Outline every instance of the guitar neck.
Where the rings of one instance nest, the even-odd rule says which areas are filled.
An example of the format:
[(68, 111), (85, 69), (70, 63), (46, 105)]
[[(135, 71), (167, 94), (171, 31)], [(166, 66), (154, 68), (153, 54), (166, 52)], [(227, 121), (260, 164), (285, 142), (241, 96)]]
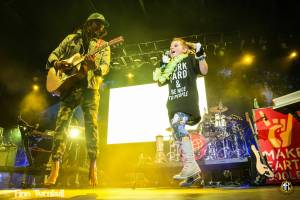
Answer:
[(85, 56), (89, 55), (93, 55), (97, 53), (103, 49), (109, 46), (109, 42), (104, 43), (106, 44), (101, 45), (98, 47), (94, 49), (90, 52), (85, 55)]
[(105, 43), (107, 44), (104, 44), (92, 50), (88, 53), (85, 55), (81, 56), (81, 58), (76, 60), (76, 61), (73, 62), (73, 66), (75, 66), (79, 64), (85, 60), (86, 56), (94, 55), (95, 54), (108, 46), (109, 46), (109, 43)]
[(122, 36), (116, 38), (112, 40), (111, 40), (108, 42), (106, 42), (98, 46), (98, 43), (96, 47), (97, 48), (95, 48), (89, 52), (85, 55), (83, 55), (78, 59), (75, 61), (74, 60), (73, 66), (75, 66), (79, 64), (80, 63), (85, 60), (86, 56), (91, 56), (108, 47), (109, 46), (117, 44), (123, 42), (124, 40)]
[[(256, 130), (254, 130), (252, 123), (249, 116), (248, 112), (246, 112), (246, 119), (248, 122), (255, 140), (258, 149), (255, 148), (255, 145), (252, 144), (251, 147), (251, 149), (254, 154), (256, 158), (256, 167), (258, 171), (261, 175), (264, 175), (271, 178), (272, 177), (274, 177), (274, 175), (273, 171), (269, 165), (268, 166), (268, 162), (266, 156), (263, 156), (261, 150), (258, 139), (258, 134)], [(260, 156), (260, 160), (259, 158)]]
[(258, 139), (258, 134), (256, 130), (254, 128), (252, 123), (248, 112), (246, 112), (246, 118), (250, 127), (256, 143), (259, 151), (261, 150), (260, 145)]

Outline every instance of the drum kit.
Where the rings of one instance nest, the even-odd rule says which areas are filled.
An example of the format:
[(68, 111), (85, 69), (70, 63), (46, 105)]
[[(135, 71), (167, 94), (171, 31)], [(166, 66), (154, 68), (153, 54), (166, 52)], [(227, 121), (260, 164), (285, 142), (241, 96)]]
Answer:
[[(247, 145), (244, 136), (242, 125), (242, 118), (234, 114), (227, 116), (224, 113), (228, 111), (228, 107), (222, 105), (220, 102), (219, 105), (209, 108), (209, 112), (204, 114), (201, 121), (199, 125), (199, 130), (189, 131), (192, 141), (194, 149), (195, 157), (197, 159), (203, 158), (206, 160), (239, 159), (242, 159), (248, 156)], [(177, 161), (180, 159), (178, 155), (178, 146), (174, 140), (170, 136), (170, 151), (167, 156), (169, 160)], [(173, 130), (169, 128), (167, 130), (171, 132)]]
[(209, 108), (209, 112), (204, 115), (200, 132), (208, 140), (207, 149), (207, 153), (205, 159), (208, 160), (233, 159), (234, 158), (244, 158), (247, 154), (247, 147), (243, 132), (242, 125), (242, 118), (236, 115), (232, 115), (226, 116), (224, 112), (228, 111), (228, 107), (224, 106), (220, 103), (220, 105)]

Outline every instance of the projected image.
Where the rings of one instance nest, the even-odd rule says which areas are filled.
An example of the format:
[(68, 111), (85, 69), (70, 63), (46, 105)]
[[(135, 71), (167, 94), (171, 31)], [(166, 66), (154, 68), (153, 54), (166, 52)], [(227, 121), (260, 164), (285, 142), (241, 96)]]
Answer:
[[(109, 104), (108, 123), (107, 143), (110, 144), (126, 143), (149, 142), (155, 141), (156, 135), (163, 135), (165, 140), (169, 139), (171, 133), (165, 130), (169, 127), (168, 115), (166, 105), (168, 94), (168, 86), (158, 87), (156, 83), (149, 84), (111, 89), (110, 92)], [(202, 116), (207, 110), (207, 104), (205, 86), (204, 78), (202, 77), (197, 79), (197, 84), (199, 95), (199, 107)]]

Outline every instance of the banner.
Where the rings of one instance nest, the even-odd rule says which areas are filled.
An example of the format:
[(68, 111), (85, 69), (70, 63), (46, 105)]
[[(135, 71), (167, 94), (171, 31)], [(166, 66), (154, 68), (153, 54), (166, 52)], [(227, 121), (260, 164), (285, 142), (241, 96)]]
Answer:
[(206, 155), (208, 141), (207, 140), (202, 134), (198, 134), (200, 133), (196, 131), (193, 133), (191, 133), (189, 134), (191, 138), (194, 152), (195, 160), (199, 160), (205, 157)]
[(293, 182), (300, 182), (300, 123), (290, 114), (283, 114), (279, 112), (275, 111), (271, 108), (262, 108), (258, 109), (254, 109), (253, 112), (254, 120), (256, 128), (258, 134), (258, 138), (260, 150), (264, 156), (266, 154), (267, 160), (275, 175), (275, 178), (269, 179), (268, 178), (267, 183), (277, 183), (282, 182), (282, 180), (288, 179)]

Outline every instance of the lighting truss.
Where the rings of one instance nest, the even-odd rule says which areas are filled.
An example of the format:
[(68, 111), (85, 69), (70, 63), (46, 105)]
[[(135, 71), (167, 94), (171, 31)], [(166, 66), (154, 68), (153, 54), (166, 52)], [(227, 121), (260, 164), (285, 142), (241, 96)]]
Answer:
[[(125, 45), (112, 49), (112, 57), (111, 68), (117, 70), (131, 68), (139, 68), (142, 64), (149, 63), (155, 65), (157, 64), (161, 57), (164, 52), (169, 49), (171, 39), (167, 39), (163, 40), (160, 40), (142, 43)], [(193, 35), (186, 36), (180, 37), (187, 41), (192, 42), (201, 42), (205, 49), (214, 48), (214, 49), (227, 44), (231, 42), (236, 40), (240, 40), (240, 34), (239, 30), (234, 32), (226, 33), (216, 33)]]

